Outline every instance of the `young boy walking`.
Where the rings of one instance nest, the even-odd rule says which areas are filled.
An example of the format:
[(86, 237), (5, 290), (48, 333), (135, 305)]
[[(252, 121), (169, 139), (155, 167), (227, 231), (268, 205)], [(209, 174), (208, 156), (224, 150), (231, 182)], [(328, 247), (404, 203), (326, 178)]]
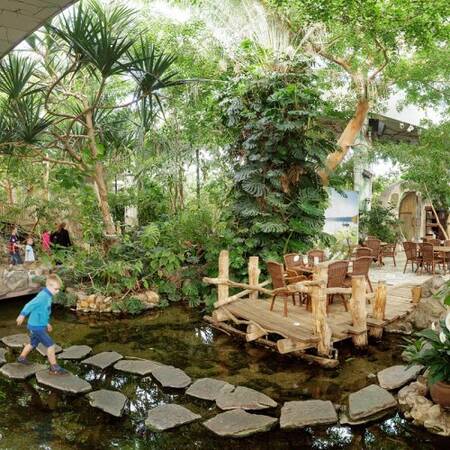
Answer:
[(55, 345), (48, 333), (52, 331), (52, 327), (49, 322), (51, 311), (52, 297), (59, 292), (62, 283), (60, 279), (57, 275), (48, 275), (46, 282), (46, 287), (36, 296), (24, 306), (16, 321), (18, 326), (22, 325), (25, 319), (28, 318), (27, 325), (30, 335), (30, 344), (26, 344), (17, 360), (19, 363), (27, 365), (31, 364), (27, 359), (28, 354), (41, 343), (47, 348), (47, 355), (50, 365), (50, 373), (56, 375), (63, 375), (69, 373), (57, 364), (55, 353)]

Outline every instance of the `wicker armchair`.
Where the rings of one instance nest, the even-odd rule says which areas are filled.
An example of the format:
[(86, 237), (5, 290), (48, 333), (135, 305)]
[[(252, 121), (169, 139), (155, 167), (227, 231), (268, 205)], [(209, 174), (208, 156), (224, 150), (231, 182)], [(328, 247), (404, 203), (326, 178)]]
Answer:
[(378, 239), (374, 238), (370, 238), (366, 241), (365, 245), (372, 250), (372, 255), (373, 261), (380, 263), (380, 261), (381, 241)]
[(355, 249), (354, 258), (359, 258), (365, 256), (372, 256), (372, 250), (369, 248), (360, 246)]
[(319, 263), (322, 262), (324, 262), (325, 258), (325, 252), (322, 250), (318, 249), (315, 249), (308, 251), (307, 255), (308, 257), (308, 264), (311, 266), (315, 265), (314, 264), (314, 259), (317, 258), (318, 258)]
[(421, 256), (418, 255), (418, 248), (416, 243), (411, 241), (406, 241), (402, 243), (404, 244), (403, 245), (406, 257), (405, 267), (404, 268), (404, 272), (402, 273), (405, 273), (407, 266), (408, 262), (411, 262), (412, 271), (414, 272), (414, 264), (418, 265), (417, 266), (416, 271), (421, 264)]
[(421, 259), (422, 257), (421, 264), (421, 273), (424, 268), (429, 272), (430, 270), (433, 275), (435, 274), (435, 267), (437, 264), (443, 267), (445, 263), (444, 258), (440, 256), (436, 256), (433, 247), (432, 243), (422, 243), (420, 245)]
[(430, 239), (426, 242), (432, 244), (434, 246), (441, 246), (441, 240), (439, 239)]
[(369, 278), (369, 272), (370, 266), (372, 262), (372, 256), (363, 256), (358, 258), (353, 261), (353, 265), (352, 272), (348, 273), (345, 279), (344, 283), (346, 287), (351, 287), (351, 277), (354, 275), (364, 275), (369, 286), (371, 292), (373, 292), (372, 284)]
[[(327, 287), (331, 288), (334, 287), (345, 287), (345, 281), (348, 270), (349, 262), (350, 261), (344, 260), (342, 261), (337, 261), (329, 264), (328, 269), (328, 282)], [(334, 296), (340, 296), (343, 300), (344, 306), (346, 311), (348, 311), (347, 301), (343, 294), (328, 294), (328, 300), (327, 305), (333, 302)]]
[[(284, 270), (283, 265), (273, 261), (268, 261), (267, 264), (268, 271), (271, 277), (272, 281), (272, 285), (273, 289), (284, 288), (289, 284), (304, 280), (306, 278), (302, 276), (286, 277)], [(270, 311), (273, 311), (273, 307), (277, 296), (282, 297), (284, 302), (284, 316), (287, 317), (287, 298), (291, 296), (294, 307), (295, 305), (295, 293), (291, 292), (287, 289), (285, 291), (281, 291), (273, 296), (271, 302)]]
[(296, 272), (296, 269), (299, 268), (304, 267), (303, 258), (302, 254), (296, 253), (291, 253), (289, 254), (285, 254), (283, 258), (285, 264), (286, 270), (290, 270)]
[(394, 258), (393, 259), (394, 265), (396, 268), (395, 254), (396, 256), (396, 247), (397, 243), (392, 243), (394, 244), (388, 244), (384, 245), (381, 247), (380, 256), (380, 263), (383, 264), (383, 258), (390, 257)]

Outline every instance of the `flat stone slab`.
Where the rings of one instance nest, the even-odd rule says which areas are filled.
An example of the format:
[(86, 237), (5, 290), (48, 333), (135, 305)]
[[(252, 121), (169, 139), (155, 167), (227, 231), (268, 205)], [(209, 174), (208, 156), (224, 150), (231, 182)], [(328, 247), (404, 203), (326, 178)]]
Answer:
[(156, 369), (162, 366), (161, 363), (150, 360), (122, 360), (117, 362), (114, 366), (115, 369), (121, 371), (125, 372), (144, 376), (152, 373)]
[(22, 347), (30, 342), (28, 334), (13, 334), (15, 335), (6, 336), (1, 339), (2, 342), (7, 346), (11, 348), (17, 348), (21, 349)]
[(252, 410), (258, 410), (276, 407), (277, 403), (273, 399), (262, 393), (246, 387), (238, 386), (231, 392), (221, 392), (216, 399), (216, 405), (223, 410), (235, 409)]
[(377, 374), (378, 380), (381, 387), (390, 390), (397, 389), (412, 381), (414, 381), (421, 372), (423, 370), (423, 366), (419, 365), (414, 365), (408, 368), (404, 365), (397, 365), (382, 370)]
[(378, 415), (382, 412), (388, 411), (398, 405), (394, 397), (388, 391), (377, 385), (370, 385), (349, 395), (348, 410), (348, 416), (351, 421), (358, 421), (369, 418), (374, 415)]
[(8, 352), (8, 350), (3, 348), (0, 348), (0, 364), (3, 364), (7, 362), (6, 359), (6, 355)]
[(192, 381), (190, 377), (182, 370), (171, 366), (166, 366), (162, 366), (157, 368), (152, 371), (152, 375), (163, 387), (176, 388), (185, 388), (190, 385)]
[(215, 401), (220, 394), (225, 393), (229, 393), (234, 390), (235, 386), (228, 383), (224, 381), (210, 378), (203, 378), (197, 380), (190, 386), (186, 392), (187, 395), (201, 399), (206, 400)]
[(286, 402), (281, 409), (280, 424), (280, 428), (285, 429), (292, 429), (315, 425), (330, 424), (338, 422), (338, 417), (335, 409), (331, 401), (315, 400), (307, 400), (305, 401), (294, 401)]
[(126, 396), (119, 392), (103, 389), (91, 392), (87, 396), (91, 406), (99, 409), (107, 413), (117, 417), (121, 417), (123, 413), (127, 400)]
[(123, 356), (118, 353), (114, 351), (109, 352), (102, 352), (97, 354), (82, 361), (82, 364), (92, 365), (101, 369), (105, 369), (123, 358)]
[(92, 348), (86, 345), (75, 345), (65, 349), (58, 357), (58, 359), (73, 360), (77, 360), (85, 358), (88, 355), (92, 352)]
[(26, 365), (15, 362), (13, 363), (9, 363), (4, 365), (0, 368), (0, 372), (9, 378), (23, 380), (28, 378), (32, 376), (36, 373), (45, 369), (46, 369), (46, 366), (39, 364), (34, 364)]
[(193, 422), (201, 418), (201, 416), (192, 412), (188, 409), (182, 406), (174, 404), (167, 404), (165, 405), (159, 406), (149, 411), (145, 424), (148, 428), (154, 431), (163, 431), (186, 424)]
[(208, 420), (202, 424), (211, 431), (220, 436), (233, 437), (246, 437), (260, 432), (264, 432), (269, 430), (277, 423), (277, 419), (270, 416), (251, 414), (239, 409), (235, 410), (229, 411), (220, 414), (211, 419)]
[[(41, 355), (46, 357), (47, 355), (47, 347), (45, 347), (41, 342), (36, 348), (36, 349)], [(63, 351), (62, 347), (61, 347), (57, 344), (55, 344), (55, 353), (57, 354)]]
[(67, 393), (72, 393), (77, 394), (89, 392), (92, 388), (90, 384), (86, 381), (71, 373), (70, 372), (64, 375), (55, 375), (50, 373), (49, 370), (43, 370), (36, 373), (36, 378), (38, 383)]

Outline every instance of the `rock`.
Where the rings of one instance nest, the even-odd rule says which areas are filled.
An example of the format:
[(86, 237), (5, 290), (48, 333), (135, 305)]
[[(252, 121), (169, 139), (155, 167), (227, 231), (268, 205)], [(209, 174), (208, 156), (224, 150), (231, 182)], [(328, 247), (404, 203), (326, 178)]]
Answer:
[(163, 387), (176, 388), (184, 388), (190, 385), (192, 380), (183, 370), (176, 368), (172, 366), (166, 366), (162, 366), (157, 368), (152, 371), (152, 374), (155, 378)]
[[(45, 347), (41, 342), (36, 348), (36, 349), (41, 355), (46, 357), (47, 355), (47, 347)], [(60, 345), (55, 344), (55, 353), (57, 354), (63, 351), (62, 347), (58, 346)]]
[(269, 430), (277, 423), (277, 419), (269, 416), (252, 414), (246, 412), (240, 409), (237, 409), (219, 414), (213, 418), (206, 421), (202, 424), (211, 431), (220, 436), (233, 437), (246, 437), (260, 432), (264, 432)]
[(87, 398), (88, 398), (91, 406), (99, 409), (107, 413), (117, 417), (121, 417), (127, 401), (127, 398), (122, 393), (115, 391), (102, 389), (100, 390), (94, 391), (87, 394)]
[(415, 381), (404, 387), (398, 392), (398, 401), (400, 405), (407, 405), (409, 402), (409, 397), (426, 396), (428, 392), (428, 385), (417, 381)]
[(446, 309), (441, 300), (437, 298), (432, 297), (428, 298), (422, 298), (415, 309), (408, 318), (413, 324), (415, 328), (422, 329), (429, 328), (433, 322), (437, 322), (442, 319), (446, 316)]
[(389, 333), (393, 333), (407, 335), (411, 335), (413, 331), (413, 327), (409, 319), (400, 319), (390, 323), (384, 327), (384, 330)]
[(121, 360), (114, 365), (114, 369), (125, 372), (144, 376), (150, 374), (157, 368), (161, 367), (162, 364), (154, 361), (148, 360)]
[(215, 401), (221, 393), (232, 392), (234, 389), (236, 387), (224, 381), (210, 378), (203, 378), (197, 380), (190, 386), (186, 392), (187, 395), (201, 399), (206, 400)]
[(14, 335), (6, 336), (1, 339), (2, 342), (7, 346), (11, 348), (16, 348), (20, 349), (25, 345), (29, 343), (29, 336), (26, 334), (16, 334)]
[(336, 423), (338, 419), (336, 411), (331, 401), (315, 400), (308, 400), (304, 401), (294, 401), (286, 402), (281, 409), (280, 424), (280, 428), (285, 429), (289, 429), (302, 428), (308, 426), (326, 424)]
[(376, 385), (370, 385), (349, 395), (348, 412), (350, 423), (361, 423), (372, 420), (375, 416), (380, 417), (380, 413), (383, 415), (398, 405), (395, 398), (386, 390)]
[(3, 364), (7, 362), (6, 359), (6, 355), (8, 352), (8, 350), (3, 348), (0, 348), (0, 364)]
[(46, 366), (39, 364), (34, 364), (26, 365), (15, 362), (16, 363), (8, 363), (4, 365), (0, 368), (0, 372), (9, 378), (14, 379), (19, 379), (23, 380), (32, 376), (37, 372), (44, 370)]
[(422, 297), (430, 297), (439, 291), (441, 287), (445, 284), (445, 281), (443, 277), (439, 275), (434, 275), (434, 276), (430, 278), (422, 284)]
[(17, 270), (13, 269), (13, 270), (4, 272), (4, 283), (8, 289), (9, 292), (17, 292), (25, 290), (29, 287), (29, 277), (28, 270)]
[(414, 365), (408, 368), (404, 365), (397, 365), (382, 370), (377, 374), (378, 380), (381, 387), (390, 390), (397, 389), (412, 381), (416, 379), (417, 377), (423, 369), (423, 366), (419, 365)]
[(154, 431), (164, 431), (179, 426), (193, 422), (201, 418), (201, 416), (193, 413), (188, 409), (182, 406), (174, 404), (165, 404), (157, 407), (149, 411), (145, 424), (148, 428)]
[(75, 345), (66, 349), (60, 354), (58, 355), (58, 359), (73, 360), (78, 360), (84, 358), (89, 354), (92, 352), (92, 348), (86, 345)]
[(110, 366), (118, 361), (123, 358), (120, 354), (114, 351), (107, 352), (102, 352), (95, 355), (86, 359), (81, 362), (82, 364), (91, 365), (99, 368), (104, 369)]
[(90, 384), (86, 381), (73, 374), (69, 373), (62, 375), (55, 375), (50, 373), (49, 370), (43, 370), (36, 373), (36, 378), (39, 384), (47, 386), (58, 390), (63, 392), (76, 394), (89, 392), (92, 389)]
[(246, 387), (238, 386), (231, 392), (224, 392), (220, 393), (216, 400), (216, 405), (223, 410), (233, 409), (254, 410), (258, 410), (275, 407), (278, 405), (274, 400), (262, 393)]

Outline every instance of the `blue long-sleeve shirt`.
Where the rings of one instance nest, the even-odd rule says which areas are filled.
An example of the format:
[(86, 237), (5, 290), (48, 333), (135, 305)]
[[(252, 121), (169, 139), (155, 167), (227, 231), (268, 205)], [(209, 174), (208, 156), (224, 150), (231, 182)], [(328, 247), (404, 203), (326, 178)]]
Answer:
[(53, 295), (46, 287), (35, 296), (35, 297), (24, 306), (20, 314), (28, 318), (27, 327), (29, 329), (46, 327), (48, 325), (51, 313), (51, 307)]

